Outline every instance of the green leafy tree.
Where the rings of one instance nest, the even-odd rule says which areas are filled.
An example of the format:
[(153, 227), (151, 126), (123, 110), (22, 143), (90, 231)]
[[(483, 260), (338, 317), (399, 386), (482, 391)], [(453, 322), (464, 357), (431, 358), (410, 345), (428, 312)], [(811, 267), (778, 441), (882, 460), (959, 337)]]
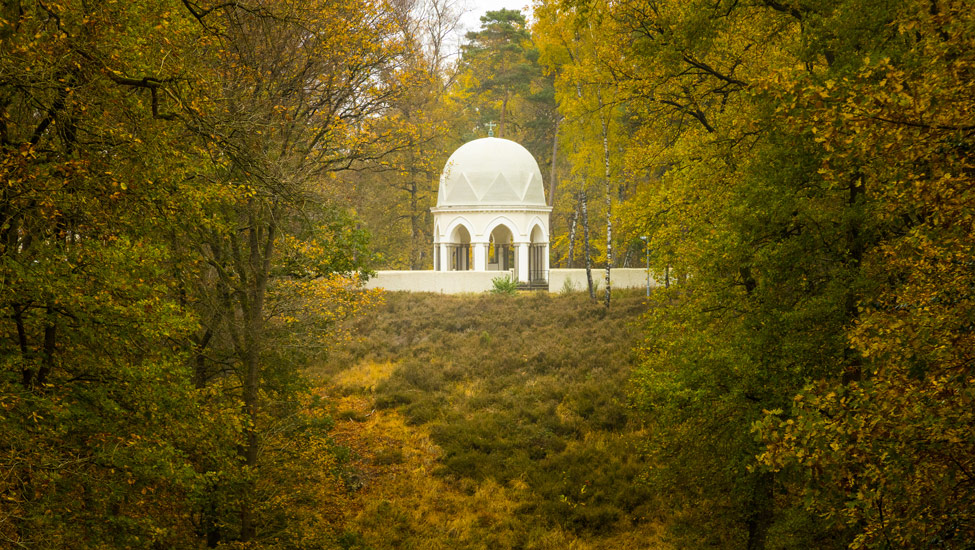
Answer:
[(508, 119), (509, 105), (516, 96), (527, 95), (533, 74), (538, 68), (530, 60), (530, 36), (524, 16), (518, 11), (503, 9), (496, 11), (490, 11), (481, 17), (482, 29), (467, 33), (468, 44), (463, 47), (463, 61), (469, 69), (470, 86), (478, 100), (484, 103), (479, 117), (482, 124), (492, 117), (498, 118), (498, 137), (505, 137), (506, 124), (511, 124)]

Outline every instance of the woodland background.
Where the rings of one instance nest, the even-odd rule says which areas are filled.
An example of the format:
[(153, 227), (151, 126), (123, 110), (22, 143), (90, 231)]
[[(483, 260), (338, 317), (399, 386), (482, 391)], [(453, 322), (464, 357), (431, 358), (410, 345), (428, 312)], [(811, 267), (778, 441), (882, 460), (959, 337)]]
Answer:
[[(611, 267), (643, 263), (676, 282), (647, 299), (632, 357), (615, 384), (628, 420), (640, 425), (631, 450), (641, 469), (622, 485), (654, 504), (650, 516), (633, 503), (607, 503), (608, 515), (567, 523), (547, 498), (582, 499), (537, 477), (538, 515), (507, 507), (516, 531), (537, 518), (579, 533), (602, 529), (622, 542), (639, 521), (659, 522), (667, 545), (690, 548), (975, 548), (975, 242), (973, 196), (975, 129), (975, 5), (969, 0), (540, 0), (529, 23), (515, 11), (488, 12), (456, 58), (448, 45), (459, 7), (446, 0), (159, 1), (3, 0), (0, 14), (0, 542), (14, 548), (366, 548), (339, 502), (361, 489), (346, 473), (354, 461), (335, 433), (337, 408), (316, 368), (354, 342), (349, 318), (379, 319), (380, 295), (358, 289), (369, 268), (428, 268), (437, 177), (449, 153), (496, 121), (498, 135), (524, 143), (544, 167), (553, 214), (553, 265), (602, 268), (600, 306), (581, 309), (596, 322), (621, 305), (611, 289)], [(445, 483), (512, 483), (463, 454), (492, 444), (441, 425)], [(400, 364), (388, 379), (426, 385), (429, 398), (387, 403), (420, 426), (454, 415), (447, 386)], [(589, 432), (581, 429), (514, 439), (498, 452), (540, 462)], [(569, 391), (539, 401), (574, 411)], [(599, 372), (570, 368), (566, 388)], [(502, 424), (469, 432), (504, 434)], [(581, 337), (564, 348), (591, 349)], [(590, 415), (613, 409), (605, 398)]]

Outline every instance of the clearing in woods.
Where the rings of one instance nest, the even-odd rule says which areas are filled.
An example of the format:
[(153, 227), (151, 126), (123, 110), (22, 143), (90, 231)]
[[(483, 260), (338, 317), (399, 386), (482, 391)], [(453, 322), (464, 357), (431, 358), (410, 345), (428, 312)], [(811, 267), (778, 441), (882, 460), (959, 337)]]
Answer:
[(644, 297), (636, 291), (620, 293), (609, 312), (579, 293), (567, 295), (532, 294), (447, 296), (430, 294), (388, 293), (383, 304), (348, 327), (356, 336), (318, 369), (335, 405), (335, 440), (348, 451), (342, 477), (350, 491), (341, 541), (346, 548), (467, 548), (586, 549), (665, 548), (652, 495), (640, 480), (646, 465), (641, 454), (641, 423), (627, 406), (627, 380), (634, 364)]

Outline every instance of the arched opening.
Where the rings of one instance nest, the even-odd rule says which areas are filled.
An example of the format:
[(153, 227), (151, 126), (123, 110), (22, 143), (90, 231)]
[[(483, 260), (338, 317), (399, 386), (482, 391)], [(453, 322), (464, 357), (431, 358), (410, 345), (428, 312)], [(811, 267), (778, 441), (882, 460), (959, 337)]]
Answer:
[(530, 238), (528, 265), (529, 269), (529, 282), (533, 284), (538, 283), (545, 283), (548, 279), (547, 264), (548, 244), (540, 225), (535, 225), (532, 230)]
[(450, 262), (449, 269), (453, 271), (466, 271), (471, 269), (471, 237), (467, 228), (462, 225), (458, 225), (451, 234), (447, 249), (448, 257)]
[(488, 256), (487, 269), (490, 271), (508, 271), (514, 267), (514, 257), (513, 238), (512, 231), (506, 226), (502, 224), (498, 226), (491, 232), (488, 249)]

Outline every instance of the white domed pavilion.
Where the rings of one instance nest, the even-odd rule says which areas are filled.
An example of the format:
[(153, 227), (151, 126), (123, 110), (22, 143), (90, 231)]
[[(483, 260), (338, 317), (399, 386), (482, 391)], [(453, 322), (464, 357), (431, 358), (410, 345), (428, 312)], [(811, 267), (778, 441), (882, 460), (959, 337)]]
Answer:
[(466, 143), (451, 155), (441, 175), (437, 206), (431, 210), (434, 216), (434, 270), (439, 271), (490, 271), (509, 272), (522, 283), (547, 283), (549, 267), (549, 218), (552, 208), (546, 204), (542, 176), (537, 163), (529, 151), (516, 142), (500, 138), (488, 137)]

